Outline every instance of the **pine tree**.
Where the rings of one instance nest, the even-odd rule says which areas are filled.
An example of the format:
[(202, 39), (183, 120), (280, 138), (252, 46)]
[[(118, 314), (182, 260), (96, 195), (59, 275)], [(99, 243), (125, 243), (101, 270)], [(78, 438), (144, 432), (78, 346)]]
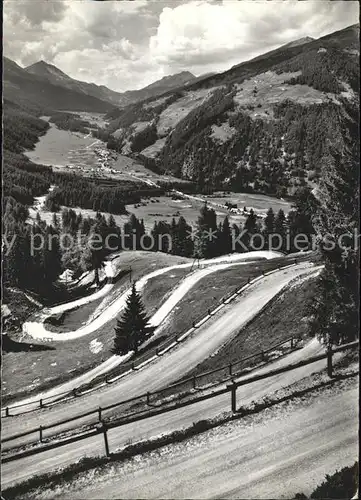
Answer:
[(228, 254), (232, 252), (232, 236), (229, 223), (228, 217), (226, 216), (224, 220), (221, 228), (220, 241), (220, 254), (222, 255), (224, 254)]
[[(181, 216), (175, 226), (171, 228), (172, 233), (172, 254), (188, 257), (193, 256), (194, 247), (194, 243), (190, 236), (193, 229), (187, 223), (185, 219)], [(173, 235), (174, 230), (174, 237)]]
[(125, 246), (130, 249), (133, 250), (141, 249), (140, 241), (142, 236), (145, 234), (144, 221), (139, 221), (135, 215), (131, 214), (129, 221), (124, 224), (124, 234), (126, 235), (125, 242)]
[(286, 247), (287, 224), (286, 217), (284, 211), (280, 209), (277, 214), (275, 218), (274, 225), (274, 233), (280, 237), (282, 242), (282, 245), (280, 249), (282, 251), (284, 251)]
[(102, 231), (102, 228), (98, 222), (91, 229), (88, 241), (88, 244), (83, 256), (83, 260), (85, 263), (85, 267), (91, 266), (90, 267), (94, 272), (94, 278), (96, 286), (99, 287), (100, 283), (99, 274), (99, 270), (104, 266), (104, 262), (106, 254), (106, 250), (104, 247), (104, 243)]
[(154, 330), (154, 328), (149, 326), (149, 318), (146, 313), (145, 309), (140, 296), (136, 289), (135, 283), (133, 283), (131, 292), (126, 302), (126, 306), (121, 319), (117, 319), (117, 325), (115, 329), (115, 335), (113, 352), (119, 355), (123, 355), (130, 351), (134, 351), (136, 355), (140, 345), (146, 341), (150, 337)]
[[(318, 201), (312, 193), (310, 189), (307, 187), (298, 190), (295, 195), (295, 199), (292, 208), (294, 209), (289, 212), (287, 219), (290, 233), (291, 246), (290, 251), (293, 252), (310, 248), (312, 241), (312, 235), (316, 234), (313, 224), (313, 220), (318, 208)], [(305, 242), (296, 239), (296, 235), (304, 235)]]
[[(251, 239), (253, 235), (257, 233), (258, 228), (257, 223), (257, 217), (253, 210), (254, 209), (251, 209), (247, 218), (244, 224), (244, 229), (246, 232), (242, 238), (243, 245), (247, 247), (249, 251), (253, 250), (253, 246), (251, 246)], [(253, 237), (252, 243), (254, 243), (254, 239)]]
[(324, 168), (323, 178), (320, 188), (320, 198), (321, 202), (315, 222), (319, 237), (319, 247), (325, 264), (318, 286), (318, 291), (311, 306), (312, 317), (311, 332), (330, 345), (354, 340), (358, 337), (359, 321), (359, 248), (354, 236), (359, 227), (359, 161), (358, 136), (350, 147), (353, 155), (348, 157), (333, 152), (333, 161)]
[(275, 216), (272, 207), (270, 207), (267, 212), (264, 222), (263, 236), (265, 240), (265, 249), (270, 249), (271, 243), (271, 235), (274, 234), (275, 230)]
[(218, 238), (217, 217), (215, 212), (213, 209), (209, 209), (206, 202), (202, 208), (201, 208), (197, 223), (197, 236), (195, 240), (194, 251), (194, 255), (199, 258), (211, 258), (217, 255), (218, 245), (219, 245)]
[(59, 229), (60, 226), (59, 221), (59, 220), (56, 213), (54, 212), (52, 216), (52, 225), (53, 225), (55, 229)]

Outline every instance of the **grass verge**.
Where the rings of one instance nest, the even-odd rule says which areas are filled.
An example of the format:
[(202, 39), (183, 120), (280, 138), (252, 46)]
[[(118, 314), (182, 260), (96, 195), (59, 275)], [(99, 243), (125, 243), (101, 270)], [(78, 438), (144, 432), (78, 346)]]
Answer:
[[(266, 305), (265, 309), (243, 328), (240, 332), (213, 355), (199, 364), (196, 368), (186, 375), (186, 377), (206, 372), (238, 361), (238, 360), (262, 351), (293, 336), (295, 338), (303, 338), (308, 336), (309, 330), (308, 321), (309, 313), (307, 304), (314, 294), (317, 278), (311, 277), (304, 281), (297, 278), (278, 295)], [(202, 383), (207, 383), (207, 379), (202, 377)], [(254, 363), (259, 363), (259, 359), (255, 359)], [(252, 367), (252, 361), (248, 364)]]

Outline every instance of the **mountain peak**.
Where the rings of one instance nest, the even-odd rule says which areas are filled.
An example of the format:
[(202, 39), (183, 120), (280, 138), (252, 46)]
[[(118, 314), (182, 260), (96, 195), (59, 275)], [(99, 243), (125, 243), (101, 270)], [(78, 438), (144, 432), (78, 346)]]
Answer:
[(182, 71), (171, 75), (167, 75), (145, 87), (145, 88), (140, 90), (159, 88), (157, 87), (164, 87), (165, 89), (174, 87), (178, 85), (183, 85), (196, 78), (191, 72), (187, 71)]
[(41, 60), (23, 69), (29, 72), (37, 75), (42, 77), (53, 78), (61, 79), (72, 80), (71, 78), (55, 66), (42, 60)]
[(306, 44), (311, 42), (315, 40), (314, 38), (307, 36), (300, 38), (290, 42), (282, 46), (282, 48), (289, 48), (298, 46)]

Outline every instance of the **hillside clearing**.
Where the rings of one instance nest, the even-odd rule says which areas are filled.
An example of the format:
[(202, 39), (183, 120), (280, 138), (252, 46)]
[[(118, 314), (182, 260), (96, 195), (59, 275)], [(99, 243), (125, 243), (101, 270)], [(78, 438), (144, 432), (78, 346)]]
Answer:
[(157, 126), (157, 131), (159, 138), (163, 137), (179, 123), (182, 119), (186, 117), (190, 111), (201, 104), (210, 97), (215, 88), (201, 89), (190, 92), (186, 92), (185, 96), (179, 99), (170, 105), (160, 114)]

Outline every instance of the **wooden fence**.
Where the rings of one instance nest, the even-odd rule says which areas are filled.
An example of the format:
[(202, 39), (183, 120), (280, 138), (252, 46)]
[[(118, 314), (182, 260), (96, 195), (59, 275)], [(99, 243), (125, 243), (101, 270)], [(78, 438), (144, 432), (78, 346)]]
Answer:
[[(196, 404), (202, 401), (209, 400), (226, 393), (230, 391), (231, 396), (230, 407), (232, 412), (237, 413), (237, 388), (284, 373), (319, 361), (325, 359), (327, 360), (327, 370), (329, 377), (333, 376), (332, 358), (333, 354), (354, 348), (359, 345), (359, 340), (328, 350), (324, 354), (318, 355), (302, 361), (269, 371), (267, 373), (251, 376), (237, 381), (234, 379), (227, 385), (209, 393), (199, 395), (185, 401), (178, 401), (173, 404), (162, 405), (154, 407), (150, 406), (149, 409), (134, 412), (124, 417), (121, 417), (113, 421), (107, 422), (102, 418), (102, 411), (112, 407), (100, 408), (96, 409), (99, 417), (97, 422), (93, 423), (92, 427), (84, 431), (80, 429), (78, 434), (43, 444), (39, 447), (27, 449), (7, 456), (3, 456), (2, 461), (4, 463), (17, 460), (24, 457), (41, 453), (49, 450), (67, 445), (81, 440), (88, 439), (93, 436), (99, 434), (103, 435), (106, 456), (110, 456), (108, 438), (107, 433), (109, 429), (117, 428), (134, 422), (139, 421), (176, 410), (180, 408)], [(43, 443), (45, 430), (76, 420), (78, 417), (72, 418), (57, 422), (48, 426), (41, 426), (32, 430), (11, 436), (2, 440), (2, 443), (13, 441), (31, 434), (37, 434), (39, 443)], [(132, 398), (126, 402), (134, 401), (140, 398)], [(91, 415), (95, 411), (91, 411), (84, 415)], [(149, 404), (149, 392), (146, 396)], [(115, 407), (117, 403), (111, 406)]]

